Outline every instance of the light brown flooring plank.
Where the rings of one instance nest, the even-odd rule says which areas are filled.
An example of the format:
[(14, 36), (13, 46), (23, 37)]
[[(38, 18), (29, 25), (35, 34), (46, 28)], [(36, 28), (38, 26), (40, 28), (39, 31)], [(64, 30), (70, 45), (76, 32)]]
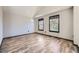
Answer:
[(77, 51), (77, 47), (73, 45), (74, 44), (70, 41), (69, 41), (62, 39), (51, 37), (39, 34), (38, 34), (34, 33), (36, 34), (31, 34), (17, 37), (6, 39), (4, 39), (2, 44), (1, 51), (3, 53), (26, 53), (24, 52), (29, 53), (76, 53)]

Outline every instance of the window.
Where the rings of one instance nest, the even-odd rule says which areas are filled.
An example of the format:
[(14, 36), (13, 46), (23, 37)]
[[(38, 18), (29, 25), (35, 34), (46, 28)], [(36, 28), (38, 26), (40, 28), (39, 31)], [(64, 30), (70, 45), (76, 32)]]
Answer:
[(44, 19), (42, 18), (40, 19), (38, 19), (38, 30), (40, 31), (44, 31)]
[(49, 30), (50, 32), (54, 32), (59, 33), (59, 15), (53, 15), (55, 16), (50, 16), (49, 19)]

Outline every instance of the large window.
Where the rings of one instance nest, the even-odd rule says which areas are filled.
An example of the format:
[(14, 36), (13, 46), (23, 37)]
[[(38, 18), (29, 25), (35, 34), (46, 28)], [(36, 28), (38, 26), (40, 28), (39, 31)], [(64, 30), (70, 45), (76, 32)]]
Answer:
[(55, 16), (50, 16), (49, 19), (49, 30), (50, 32), (54, 32), (59, 33), (59, 15), (53, 15)]
[(44, 19), (42, 18), (38, 20), (38, 30), (43, 31), (44, 31)]

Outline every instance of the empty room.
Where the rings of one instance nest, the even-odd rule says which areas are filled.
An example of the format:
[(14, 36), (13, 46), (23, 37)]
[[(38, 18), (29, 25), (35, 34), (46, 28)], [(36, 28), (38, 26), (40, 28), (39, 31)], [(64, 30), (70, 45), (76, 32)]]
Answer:
[(3, 53), (78, 53), (79, 51), (79, 35), (78, 37), (79, 33), (79, 7), (77, 6), (0, 6), (0, 52)]

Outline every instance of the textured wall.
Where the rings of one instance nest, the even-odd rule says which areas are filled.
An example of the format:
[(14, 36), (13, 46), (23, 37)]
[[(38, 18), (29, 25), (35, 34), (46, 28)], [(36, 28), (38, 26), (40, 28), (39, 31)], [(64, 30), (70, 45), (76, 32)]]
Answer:
[(0, 7), (0, 46), (2, 41), (3, 35), (3, 28), (2, 25), (3, 24), (2, 20), (3, 22), (2, 17), (2, 7)]
[[(52, 13), (42, 16), (38, 17), (35, 18), (35, 28), (36, 32), (37, 32), (50, 35), (59, 37), (68, 39), (73, 40), (72, 38), (73, 34), (73, 9), (71, 8), (67, 9), (64, 10), (60, 11), (59, 11)], [(57, 15), (58, 13), (60, 16), (60, 33), (49, 32), (49, 16)], [(44, 18), (44, 25), (45, 23), (44, 27), (44, 31), (38, 31), (38, 19), (40, 18)]]
[(34, 25), (33, 20), (25, 16), (18, 15), (10, 13), (6, 13), (8, 12), (4, 13), (4, 18), (3, 23), (4, 21), (3, 26), (3, 30), (4, 28), (3, 32), (3, 36), (6, 37), (14, 36), (19, 35), (30, 33), (34, 32)]

